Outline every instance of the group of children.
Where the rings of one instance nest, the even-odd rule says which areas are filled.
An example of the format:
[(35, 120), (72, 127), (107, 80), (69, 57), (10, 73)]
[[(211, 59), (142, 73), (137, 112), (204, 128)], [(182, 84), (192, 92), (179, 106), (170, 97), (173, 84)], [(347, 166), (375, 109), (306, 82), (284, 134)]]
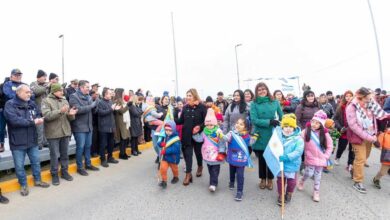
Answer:
[[(328, 130), (325, 126), (327, 118), (327, 114), (320, 109), (314, 116), (303, 131), (297, 126), (296, 116), (293, 114), (288, 114), (284, 115), (281, 121), (281, 126), (275, 128), (274, 132), (277, 132), (278, 137), (283, 145), (283, 154), (278, 158), (280, 162), (283, 162), (285, 183), (285, 195), (282, 194), (282, 184), (280, 172), (277, 180), (278, 196), (277, 203), (281, 205), (283, 195), (286, 203), (290, 202), (296, 185), (299, 190), (303, 190), (305, 181), (314, 176), (314, 185), (313, 200), (319, 203), (320, 199), (319, 194), (321, 177), (324, 167), (328, 167), (334, 145)], [(205, 120), (205, 126), (201, 135), (202, 140), (203, 138), (202, 153), (203, 159), (207, 164), (210, 177), (209, 184), (209, 188), (210, 192), (215, 192), (218, 185), (218, 179), (220, 171), (220, 166), (226, 161), (229, 165), (230, 180), (229, 183), (229, 189), (233, 191), (237, 180), (237, 190), (235, 198), (236, 201), (241, 201), (243, 196), (244, 180), (245, 167), (253, 167), (249, 151), (249, 147), (262, 135), (251, 135), (248, 126), (248, 119), (239, 117), (232, 131), (224, 135), (218, 124), (216, 115), (213, 109), (209, 108)], [(172, 121), (165, 123), (164, 128), (167, 137), (157, 144), (161, 147), (161, 163), (160, 168), (161, 182), (158, 184), (163, 188), (167, 188), (167, 173), (168, 167), (171, 167), (174, 176), (171, 182), (173, 184), (178, 182), (178, 165), (180, 161), (180, 140), (177, 135), (174, 122)], [(305, 171), (302, 177), (298, 179), (298, 174), (302, 161), (301, 157), (304, 152), (304, 158)]]

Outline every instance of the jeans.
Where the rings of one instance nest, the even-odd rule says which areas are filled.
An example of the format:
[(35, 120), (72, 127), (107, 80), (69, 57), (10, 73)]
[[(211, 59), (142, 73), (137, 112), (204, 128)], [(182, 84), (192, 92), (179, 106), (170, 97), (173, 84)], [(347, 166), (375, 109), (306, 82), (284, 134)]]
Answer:
[(100, 146), (99, 150), (100, 158), (102, 162), (106, 160), (105, 153), (106, 148), (107, 150), (107, 159), (112, 158), (113, 149), (114, 145), (114, 134), (112, 133), (99, 132), (99, 136)]
[(41, 181), (41, 171), (39, 153), (38, 146), (34, 146), (36, 147), (30, 147), (26, 149), (24, 149), (12, 150), (12, 154), (14, 162), (15, 170), (18, 181), (21, 186), (22, 187), (27, 186), (27, 181), (24, 165), (26, 153), (28, 155), (30, 162), (35, 183)]
[(210, 164), (207, 165), (210, 176), (210, 180), (209, 185), (218, 186), (218, 178), (220, 171), (220, 167), (219, 163), (218, 165), (208, 165)]
[(69, 141), (70, 137), (61, 137), (63, 138), (49, 139), (48, 140), (49, 144), (50, 154), (51, 175), (57, 175), (58, 173), (58, 158), (60, 158), (61, 168), (61, 172), (62, 174), (68, 172), (68, 166), (69, 162), (68, 151)]
[(87, 166), (91, 166), (91, 162), (90, 157), (91, 159), (91, 154), (90, 149), (91, 151), (92, 137), (92, 132), (74, 132), (74, 136), (76, 143), (76, 159), (77, 169), (83, 169), (83, 164), (82, 162), (83, 158), (83, 154), (85, 158), (85, 165)]
[(233, 183), (235, 182), (235, 178), (237, 175), (237, 192), (243, 192), (244, 179), (244, 175), (245, 167), (238, 167), (230, 165), (229, 164), (230, 182)]
[(6, 122), (5, 119), (3, 112), (4, 109), (2, 107), (0, 110), (0, 143), (4, 143), (5, 135)]

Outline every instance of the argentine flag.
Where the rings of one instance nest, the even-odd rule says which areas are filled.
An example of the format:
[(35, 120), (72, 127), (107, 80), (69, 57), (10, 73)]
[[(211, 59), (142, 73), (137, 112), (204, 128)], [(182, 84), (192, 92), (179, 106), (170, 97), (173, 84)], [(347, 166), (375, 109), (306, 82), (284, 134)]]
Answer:
[(282, 128), (278, 127), (273, 130), (273, 133), (269, 142), (264, 152), (263, 156), (266, 161), (268, 168), (270, 169), (274, 176), (277, 176), (282, 170), (283, 172), (283, 162), (279, 162), (279, 156), (283, 155), (283, 145), (279, 137), (278, 131)]

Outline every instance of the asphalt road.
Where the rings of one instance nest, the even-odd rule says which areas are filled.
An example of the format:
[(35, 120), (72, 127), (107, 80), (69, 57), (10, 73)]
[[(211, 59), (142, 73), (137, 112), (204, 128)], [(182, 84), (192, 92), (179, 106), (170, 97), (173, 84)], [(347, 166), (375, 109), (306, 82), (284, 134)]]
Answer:
[[(195, 178), (194, 183), (187, 187), (182, 186), (184, 160), (180, 165), (180, 182), (175, 185), (168, 184), (167, 190), (161, 190), (157, 185), (157, 171), (154, 163), (155, 155), (154, 150), (147, 150), (140, 156), (106, 168), (101, 167), (101, 171), (92, 173), (87, 178), (74, 173), (74, 182), (67, 182), (61, 181), (61, 186), (52, 186), (48, 189), (30, 188), (30, 194), (27, 198), (20, 196), (19, 192), (5, 194), (10, 200), (9, 205), (0, 205), (0, 219), (8, 220), (15, 219), (102, 219), (280, 219), (280, 210), (276, 203), (277, 194), (275, 186), (274, 191), (258, 189), (257, 165), (254, 170), (246, 170), (243, 202), (234, 201), (234, 192), (228, 189), (228, 167), (226, 163), (223, 167), (219, 179), (220, 183), (215, 193), (209, 193), (208, 188), (208, 173), (206, 169), (202, 178)], [(385, 176), (382, 180), (382, 189), (378, 190), (372, 186), (371, 181), (379, 168), (379, 150), (373, 149), (369, 162), (370, 167), (366, 169), (366, 178), (365, 182), (368, 192), (365, 196), (357, 192), (352, 188), (352, 182), (349, 175), (345, 170), (345, 166), (338, 166), (331, 173), (323, 175), (321, 186), (321, 201), (317, 203), (313, 202), (311, 198), (313, 184), (311, 180), (307, 181), (304, 192), (296, 191), (293, 196), (292, 203), (287, 205), (284, 219), (390, 219), (390, 176)], [(347, 151), (341, 161), (345, 163)]]

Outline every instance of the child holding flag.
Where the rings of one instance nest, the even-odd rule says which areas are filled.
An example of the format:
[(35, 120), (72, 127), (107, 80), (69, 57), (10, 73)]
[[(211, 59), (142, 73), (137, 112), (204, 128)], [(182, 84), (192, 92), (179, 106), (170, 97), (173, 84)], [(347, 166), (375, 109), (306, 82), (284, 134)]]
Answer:
[[(244, 176), (245, 166), (252, 168), (253, 166), (249, 153), (248, 145), (249, 147), (251, 140), (248, 130), (248, 123), (245, 118), (239, 118), (236, 123), (234, 129), (223, 136), (223, 140), (228, 143), (227, 157), (227, 161), (230, 165), (229, 167), (230, 179), (229, 186), (230, 190), (234, 189), (235, 178), (237, 174), (237, 193), (235, 197), (235, 201), (242, 201), (243, 193), (244, 180)], [(222, 136), (222, 131), (218, 134)]]
[[(300, 136), (301, 130), (299, 126), (298, 128), (295, 114), (287, 114), (283, 116), (281, 123), (281, 127), (275, 127), (278, 137), (283, 145), (283, 154), (279, 157), (279, 161), (283, 163), (283, 171), (279, 172), (277, 175), (278, 201), (278, 205), (282, 206), (282, 196), (286, 196), (285, 197), (285, 203), (289, 203), (291, 201), (294, 190), (296, 185), (297, 173), (299, 171), (301, 163), (301, 157), (303, 153), (304, 145), (303, 138)], [(282, 186), (282, 181), (281, 172), (284, 172), (284, 183), (286, 183), (286, 186)], [(282, 195), (282, 192), (286, 192), (286, 194)], [(287, 187), (282, 190), (283, 187)]]
[(210, 108), (207, 110), (207, 114), (205, 118), (205, 127), (201, 135), (202, 137), (203, 144), (201, 149), (203, 160), (207, 163), (208, 169), (210, 176), (210, 181), (209, 188), (210, 192), (215, 192), (216, 188), (218, 184), (218, 178), (220, 171), (220, 164), (222, 164), (225, 159), (225, 151), (226, 151), (224, 143), (220, 137), (222, 132), (218, 125), (217, 126), (217, 121), (214, 109)]
[(180, 146), (181, 148), (180, 139), (177, 133), (176, 128), (176, 124), (172, 121), (167, 121), (164, 126), (165, 136), (158, 144), (161, 148), (160, 155), (161, 159), (160, 166), (160, 173), (162, 180), (158, 185), (164, 189), (167, 187), (167, 172), (169, 167), (171, 168), (174, 176), (170, 183), (174, 184), (179, 181), (178, 165), (180, 161)]
[(328, 161), (330, 158), (333, 148), (333, 144), (332, 139), (329, 134), (325, 129), (325, 123), (327, 116), (325, 112), (319, 109), (314, 115), (311, 122), (307, 123), (306, 128), (302, 133), (302, 136), (304, 140), (305, 165), (305, 169), (304, 176), (299, 180), (298, 185), (298, 190), (303, 190), (304, 186), (304, 181), (314, 176), (314, 186), (313, 199), (316, 203), (320, 201), (320, 196), (319, 191), (320, 189), (321, 175), (324, 167), (328, 166)]

